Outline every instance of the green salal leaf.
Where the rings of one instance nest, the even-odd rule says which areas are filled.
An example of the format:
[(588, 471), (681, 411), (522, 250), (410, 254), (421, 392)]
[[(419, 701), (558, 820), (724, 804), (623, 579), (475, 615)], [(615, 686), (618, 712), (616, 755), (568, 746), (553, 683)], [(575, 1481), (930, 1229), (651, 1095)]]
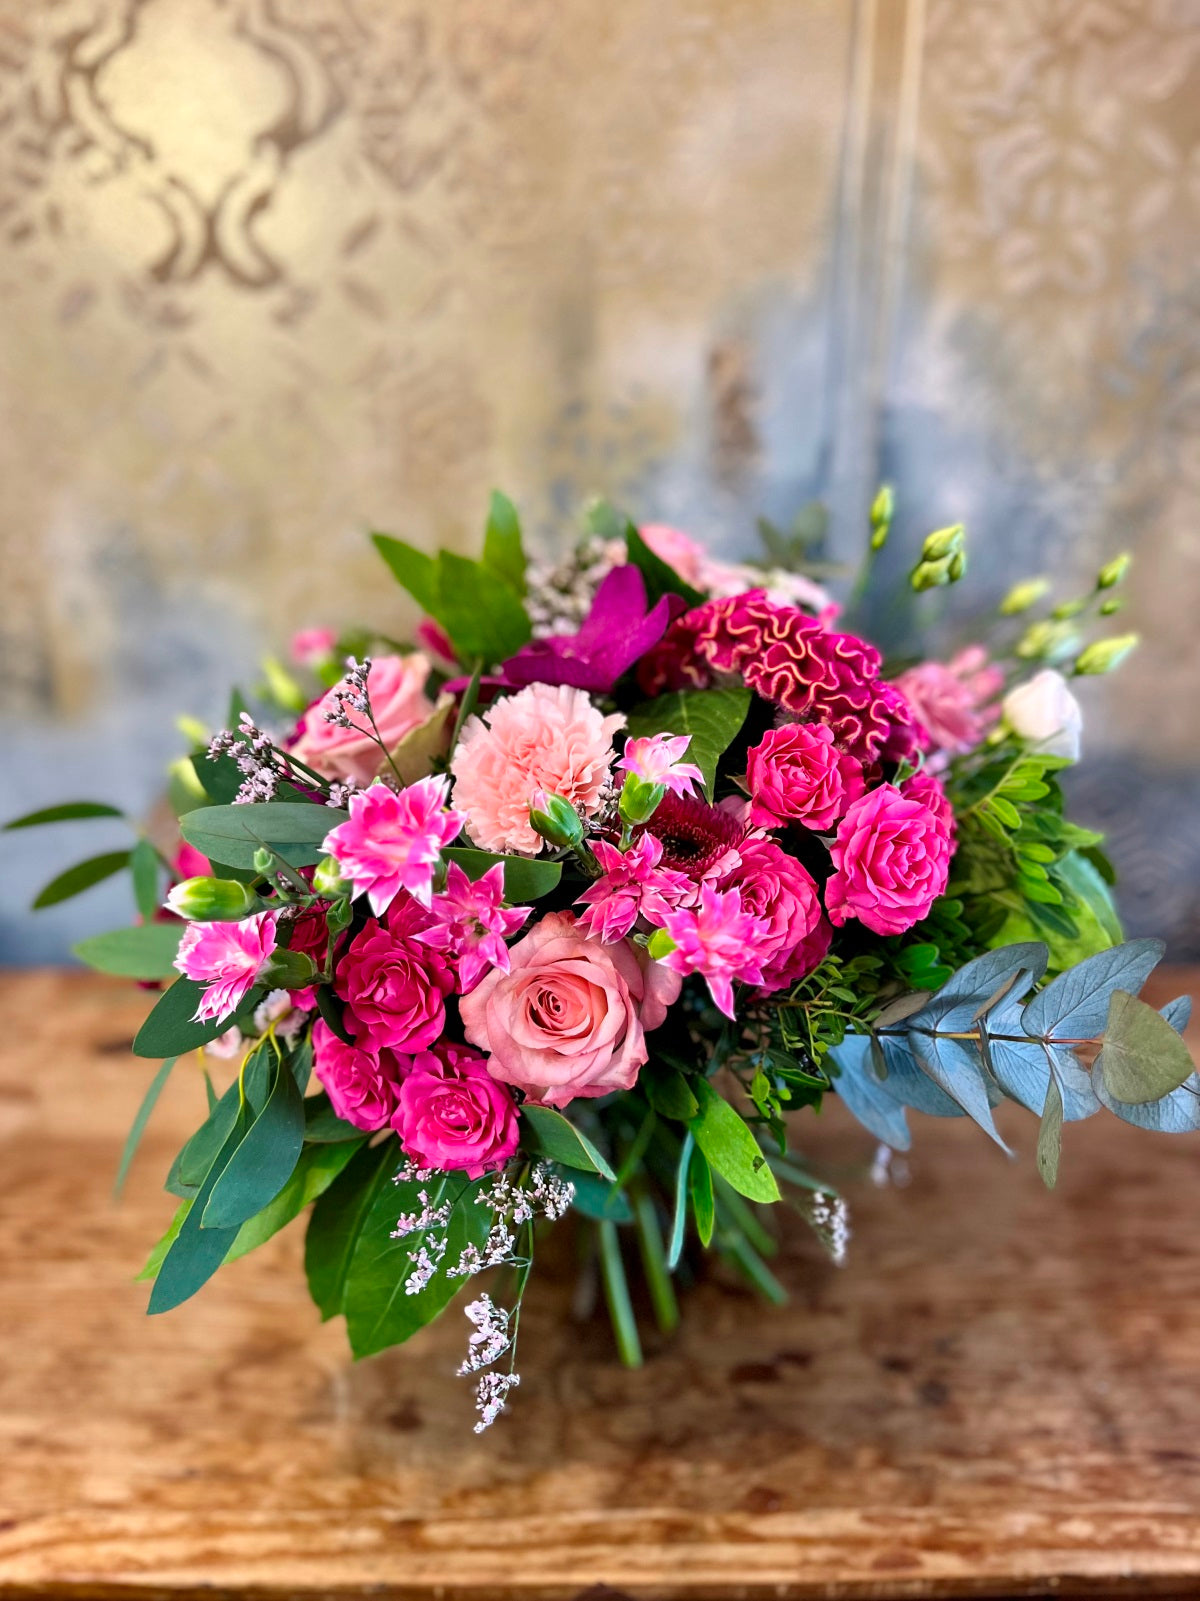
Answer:
[(1099, 953), (1062, 974), (1031, 1000), (1023, 1013), (1023, 1028), (1034, 1038), (1093, 1039), (1105, 1030), (1111, 995), (1118, 989), (1133, 995), (1139, 992), (1166, 950), (1162, 940), (1139, 939)]
[(397, 1145), (392, 1139), (379, 1144), (359, 1146), (347, 1166), (314, 1205), (306, 1234), (305, 1265), (310, 1294), (324, 1321), (342, 1312), (347, 1274), (359, 1234), (380, 1190), (389, 1186), (397, 1164)]
[(123, 818), (125, 814), (121, 810), (105, 803), (81, 801), (55, 805), (22, 815), (5, 823), (0, 831), (10, 831), (60, 822), (98, 818)]
[(780, 1200), (778, 1184), (752, 1131), (735, 1109), (712, 1086), (707, 1079), (698, 1078), (693, 1085), (700, 1111), (688, 1124), (697, 1146), (713, 1170), (724, 1178), (735, 1191), (751, 1200), (768, 1203)]
[(100, 854), (74, 865), (48, 882), (32, 901), (32, 909), (38, 910), (63, 902), (106, 880), (127, 867), (130, 860), (130, 852), (126, 850)]
[(639, 1086), (656, 1112), (675, 1121), (686, 1123), (698, 1113), (699, 1103), (689, 1087), (687, 1078), (679, 1069), (663, 1061), (651, 1060), (639, 1075)]
[[(468, 1281), (451, 1273), (468, 1244), (483, 1249), (493, 1219), (490, 1209), (478, 1203), (479, 1192), (493, 1182), (487, 1176), (472, 1182), (459, 1173), (446, 1173), (426, 1181), (390, 1182), (403, 1161), (396, 1142), (390, 1142), (389, 1183), (377, 1188), (358, 1234), (345, 1278), (343, 1306), (352, 1353), (357, 1360), (403, 1342), (434, 1319)], [(427, 1192), (431, 1209), (451, 1208), (445, 1228), (446, 1249), (425, 1287), (415, 1294), (405, 1292), (411, 1269), (410, 1260), (424, 1245), (433, 1251), (427, 1230), (418, 1230), (400, 1239), (393, 1237), (399, 1215), (422, 1212), (421, 1190)]]
[(557, 887), (561, 878), (562, 868), (561, 862), (498, 854), (466, 847), (446, 847), (441, 854), (448, 861), (457, 862), (471, 880), (476, 880), (498, 863), (503, 865), (506, 901), (513, 904), (527, 903), (543, 897)]
[(293, 867), (317, 864), (325, 853), (321, 844), (332, 829), (348, 819), (348, 812), (311, 803), (284, 801), (202, 808), (186, 814), (179, 825), (184, 838), (211, 860), (242, 869), (253, 869), (255, 852), (267, 845)]
[(848, 1034), (840, 1045), (830, 1049), (829, 1058), (838, 1070), (834, 1088), (852, 1115), (876, 1138), (895, 1150), (908, 1150), (912, 1143), (903, 1106), (879, 1079), (872, 1068), (871, 1036)]
[(493, 491), (491, 496), (483, 550), (483, 564), (500, 578), (520, 598), (526, 594), (526, 559), (522, 544), (522, 534), (519, 516), (513, 503), (500, 491)]
[[(181, 976), (161, 995), (139, 1030), (133, 1044), (134, 1055), (158, 1059), (173, 1055), (184, 1055), (216, 1038), (231, 1026), (233, 1017), (195, 1022), (194, 1017), (206, 986)], [(243, 1010), (252, 1009), (262, 999), (263, 991), (259, 987), (247, 997)]]
[(241, 1227), (226, 1260), (232, 1261), (260, 1246), (291, 1222), (309, 1205), (325, 1193), (369, 1137), (361, 1131), (355, 1131), (358, 1137), (352, 1141), (306, 1146), (289, 1179), (271, 1202)]
[(183, 924), (173, 923), (151, 923), (97, 935), (79, 942), (72, 947), (73, 953), (89, 966), (102, 973), (145, 981), (176, 977), (174, 964), (183, 930)]
[(1111, 995), (1100, 1054), (1093, 1072), (1099, 1077), (1110, 1100), (1134, 1105), (1157, 1101), (1177, 1090), (1192, 1076), (1194, 1069), (1188, 1046), (1163, 1015), (1128, 992), (1118, 989)]
[(686, 758), (700, 767), (706, 792), (711, 801), (718, 762), (742, 728), (751, 702), (751, 691), (739, 685), (725, 688), (673, 692), (635, 706), (628, 716), (629, 737), (643, 737), (663, 733), (692, 736)]
[(552, 1108), (527, 1102), (520, 1108), (520, 1120), (534, 1150), (563, 1165), (586, 1172), (596, 1173), (612, 1183), (617, 1175), (595, 1145), (559, 1112)]
[(201, 1228), (239, 1228), (274, 1199), (292, 1175), (300, 1156), (304, 1138), (305, 1120), (302, 1095), (289, 1062), (278, 1063), (272, 1089), (264, 1107), (248, 1128), (216, 1183), (201, 1216)]

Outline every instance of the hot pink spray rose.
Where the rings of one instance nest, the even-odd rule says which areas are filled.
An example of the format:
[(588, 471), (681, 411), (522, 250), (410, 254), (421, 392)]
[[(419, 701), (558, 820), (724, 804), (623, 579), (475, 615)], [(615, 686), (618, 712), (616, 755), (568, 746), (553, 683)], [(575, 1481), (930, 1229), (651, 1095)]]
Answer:
[(835, 870), (824, 888), (829, 919), (839, 927), (854, 917), (881, 936), (902, 933), (928, 915), (933, 902), (945, 891), (952, 848), (948, 824), (919, 799), (904, 796), (895, 786), (882, 785), (853, 804), (841, 822), (831, 853)]
[[(326, 721), (326, 712), (338, 709), (337, 686), (305, 713), (300, 734), (291, 751), (300, 760), (327, 778), (367, 784), (384, 768), (385, 759), (364, 712), (350, 713), (354, 727), (347, 728)], [(380, 738), (390, 751), (406, 734), (432, 714), (434, 707), (423, 692), (431, 667), (426, 655), (418, 653), (404, 656), (384, 656), (373, 659), (367, 681), (371, 709)]]
[(445, 1020), (444, 996), (454, 988), (454, 978), (448, 961), (418, 937), (428, 925), (428, 916), (406, 893), (394, 902), (385, 922), (369, 921), (347, 949), (338, 966), (336, 990), (347, 1005), (347, 1028), (359, 1046), (376, 1054), (385, 1049), (409, 1053), (429, 1047), (442, 1032)]
[(473, 1050), (443, 1042), (433, 1051), (419, 1053), (400, 1087), (397, 1108), (391, 1120), (405, 1150), (419, 1165), (445, 1171), (463, 1170), (471, 1180), (505, 1164), (517, 1149), (519, 1132), (515, 1105), (510, 1092), (490, 1076), (483, 1057)]
[(339, 1039), (325, 1023), (319, 1020), (314, 1025), (312, 1038), (316, 1076), (326, 1091), (335, 1114), (359, 1128), (373, 1132), (387, 1126), (396, 1109), (399, 1087), (410, 1066), (410, 1060), (386, 1049), (376, 1053), (346, 1043)]
[(277, 943), (276, 926), (277, 912), (264, 911), (235, 922), (191, 923), (184, 930), (174, 965), (185, 977), (208, 985), (194, 1015), (196, 1021), (220, 1019), (234, 1014), (267, 967)]
[(451, 764), (455, 785), (452, 802), (466, 814), (466, 827), (474, 842), (488, 851), (537, 853), (544, 843), (529, 823), (529, 804), (535, 790), (562, 796), (586, 818), (595, 815), (614, 754), (612, 736), (625, 720), (619, 715), (603, 716), (584, 691), (570, 686), (536, 683), (491, 705), (486, 722), (474, 715), (465, 724)]
[(547, 916), (510, 950), (511, 973), (491, 972), (459, 1005), (467, 1039), (489, 1053), (488, 1071), (498, 1080), (515, 1085), (532, 1100), (561, 1108), (577, 1097), (593, 1097), (631, 1088), (648, 1057), (645, 1032), (659, 1027), (682, 985), (678, 976), (627, 943), (605, 945), (581, 932), (574, 915), (562, 911)]
[(863, 793), (865, 787), (862, 763), (836, 747), (832, 730), (823, 725), (793, 723), (769, 730), (757, 746), (748, 751), (747, 782), (752, 798), (750, 820), (755, 826), (773, 828), (792, 819), (817, 832), (828, 829), (843, 815), (849, 804)]
[(923, 662), (905, 671), (894, 682), (907, 700), (919, 724), (928, 735), (935, 750), (950, 755), (968, 752), (978, 744), (990, 722), (998, 715), (998, 707), (987, 708), (987, 703), (994, 700), (1003, 687), (1003, 673), (999, 668), (989, 665), (982, 647), (974, 646), (959, 653), (949, 663)]
[(791, 985), (812, 971), (828, 952), (833, 933), (823, 915), (817, 884), (801, 863), (768, 838), (752, 837), (741, 845), (739, 867), (719, 887), (738, 889), (744, 910), (760, 920), (764, 926), (755, 948), (762, 967), (762, 991), (769, 993)]

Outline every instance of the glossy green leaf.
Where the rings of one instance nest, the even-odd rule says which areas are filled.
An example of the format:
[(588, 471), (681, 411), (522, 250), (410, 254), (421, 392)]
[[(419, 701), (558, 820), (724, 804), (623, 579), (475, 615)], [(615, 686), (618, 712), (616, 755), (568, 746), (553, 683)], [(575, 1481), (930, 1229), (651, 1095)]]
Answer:
[(360, 1146), (345, 1169), (317, 1201), (310, 1217), (305, 1244), (305, 1268), (311, 1297), (325, 1320), (342, 1312), (347, 1272), (361, 1229), (379, 1191), (392, 1188), (390, 1181), (396, 1168), (397, 1146), (389, 1139), (376, 1146)]
[(512, 904), (528, 903), (544, 896), (556, 888), (561, 878), (562, 866), (560, 862), (497, 854), (466, 847), (448, 847), (441, 853), (446, 860), (458, 862), (471, 880), (477, 880), (494, 865), (502, 863), (504, 871), (505, 899)]
[(104, 803), (82, 801), (55, 805), (25, 814), (5, 823), (0, 831), (10, 831), (60, 822), (97, 818), (121, 818), (125, 815), (117, 808)]
[(690, 609), (700, 605), (705, 598), (701, 592), (685, 582), (673, 568), (659, 557), (646, 543), (637, 529), (631, 522), (625, 522), (624, 534), (629, 561), (639, 569), (645, 582), (648, 606), (652, 607), (665, 594), (681, 595)]
[(130, 853), (130, 865), (133, 882), (135, 903), (139, 914), (143, 920), (148, 921), (153, 918), (159, 907), (159, 891), (160, 861), (157, 850), (148, 839), (141, 838)]
[(42, 909), (65, 901), (108, 879), (129, 865), (130, 852), (126, 850), (101, 854), (79, 863), (58, 875), (42, 888), (32, 903), (33, 909)]
[(168, 1228), (152, 1248), (143, 1267), (135, 1277), (135, 1282), (145, 1282), (154, 1280), (170, 1247), (177, 1237), (192, 1204), (192, 1199), (188, 1198), (181, 1201)]
[(120, 1160), (114, 1184), (114, 1194), (119, 1195), (123, 1187), (145, 1129), (177, 1059), (172, 1057), (163, 1062), (147, 1090), (128, 1133)]
[(707, 1079), (698, 1078), (693, 1085), (700, 1112), (688, 1123), (697, 1145), (714, 1171), (718, 1173), (740, 1194), (758, 1202), (774, 1202), (780, 1199), (778, 1184), (751, 1129), (730, 1103), (720, 1096)]
[(522, 534), (519, 516), (513, 503), (499, 491), (492, 491), (483, 549), (483, 564), (500, 578), (520, 598), (526, 593), (526, 559), (522, 544)]
[(153, 1315), (171, 1310), (194, 1295), (220, 1267), (233, 1243), (237, 1232), (235, 1228), (201, 1228), (200, 1221), (212, 1191), (243, 1135), (244, 1128), (240, 1118), (229, 1133), (200, 1189), (181, 1220), (177, 1234), (167, 1250), (156, 1275), (147, 1311)]
[(369, 1137), (361, 1131), (357, 1131), (357, 1138), (352, 1141), (307, 1146), (287, 1182), (271, 1202), (241, 1227), (227, 1259), (232, 1261), (258, 1247), (291, 1222), (310, 1204), (323, 1195)]
[(688, 1173), (688, 1191), (699, 1240), (706, 1249), (712, 1241), (715, 1223), (715, 1201), (712, 1171), (702, 1152), (694, 1148), (691, 1156)]
[[(133, 1044), (134, 1054), (159, 1059), (172, 1055), (182, 1055), (207, 1043), (229, 1029), (232, 1019), (228, 1017), (214, 1020), (194, 1021), (194, 1015), (204, 993), (205, 986), (181, 976), (162, 994), (140, 1028)], [(251, 1009), (262, 997), (262, 989), (255, 989), (247, 998), (245, 1006)]]
[(237, 1123), (245, 1101), (247, 1122), (251, 1121), (265, 1103), (269, 1084), (269, 1066), (265, 1052), (259, 1051), (248, 1059), (240, 1083), (235, 1079), (211, 1108), (206, 1120), (189, 1138), (180, 1152), (173, 1167), (173, 1174), (185, 1189), (195, 1190), (201, 1186), (230, 1132)]
[(339, 1144), (359, 1139), (363, 1131), (338, 1116), (334, 1111), (326, 1093), (322, 1091), (316, 1095), (308, 1097), (304, 1102), (305, 1120), (305, 1142), (312, 1144)]
[(583, 1215), (596, 1219), (608, 1218), (617, 1223), (628, 1223), (633, 1221), (633, 1210), (624, 1192), (598, 1175), (572, 1169), (568, 1178), (575, 1191), (572, 1208)]
[(287, 1182), (297, 1165), (303, 1144), (305, 1121), (302, 1095), (289, 1063), (283, 1062), (277, 1066), (273, 1088), (261, 1113), (250, 1125), (214, 1187), (201, 1218), (201, 1228), (239, 1228), (272, 1201)]
[(685, 1136), (681, 1146), (675, 1184), (672, 1226), (667, 1252), (667, 1270), (674, 1272), (681, 1259), (685, 1241), (690, 1167), (695, 1147), (694, 1135), (689, 1131)]
[(752, 692), (744, 687), (733, 686), (719, 689), (678, 691), (635, 706), (628, 716), (629, 737), (643, 737), (661, 733), (692, 736), (685, 758), (698, 765), (703, 774), (706, 792), (711, 800), (719, 760), (741, 729), (750, 706)]
[(403, 541), (381, 533), (372, 533), (372, 541), (402, 587), (410, 594), (423, 611), (433, 616), (437, 616), (439, 596), (437, 562), (428, 555)]
[(453, 643), (460, 662), (482, 660), (487, 667), (497, 664), (514, 654), (531, 638), (531, 624), (518, 595), (481, 564), (443, 550), (439, 556), (440, 601), (437, 616)]
[(72, 947), (73, 953), (89, 966), (103, 973), (145, 981), (176, 977), (174, 964), (184, 926), (178, 922), (150, 923), (97, 935), (81, 941)]
[(1189, 1048), (1167, 1019), (1155, 1009), (1126, 991), (1118, 990), (1111, 996), (1101, 1049), (1094, 1071), (1101, 1076), (1109, 1098), (1129, 1104), (1153, 1102), (1179, 1088), (1194, 1072)]
[(287, 801), (202, 808), (187, 814), (179, 824), (184, 838), (213, 861), (244, 869), (253, 868), (256, 851), (264, 845), (272, 848), (291, 866), (315, 865), (324, 856), (323, 841), (332, 829), (349, 818), (346, 811), (318, 805)]
[(655, 1110), (661, 1115), (685, 1124), (698, 1113), (699, 1103), (689, 1087), (687, 1079), (679, 1069), (663, 1061), (651, 1061), (643, 1069), (639, 1079), (639, 1086)]
[(592, 1143), (561, 1113), (552, 1108), (528, 1102), (520, 1108), (520, 1118), (530, 1144), (541, 1154), (568, 1167), (598, 1174), (611, 1182), (617, 1177), (608, 1162)]

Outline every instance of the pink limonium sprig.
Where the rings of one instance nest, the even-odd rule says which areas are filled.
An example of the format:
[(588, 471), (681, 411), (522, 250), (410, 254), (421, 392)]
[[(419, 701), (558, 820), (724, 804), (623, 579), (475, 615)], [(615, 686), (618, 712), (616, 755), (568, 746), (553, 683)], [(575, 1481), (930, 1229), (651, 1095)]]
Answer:
[(457, 862), (448, 865), (444, 891), (433, 895), (430, 908), (432, 922), (415, 936), (422, 942), (453, 956), (461, 993), (468, 993), (491, 967), (508, 974), (511, 967), (506, 939), (517, 932), (531, 914), (532, 907), (505, 908), (503, 866), (498, 863), (473, 882)]
[(679, 795), (692, 794), (694, 784), (703, 784), (703, 774), (698, 766), (681, 760), (691, 743), (691, 736), (662, 733), (652, 736), (635, 737), (627, 741), (621, 758), (615, 766), (653, 785), (659, 785)]
[(577, 899), (589, 909), (578, 919), (580, 928), (599, 937), (603, 943), (614, 943), (627, 936), (640, 915), (659, 925), (668, 913), (695, 900), (697, 884), (684, 873), (660, 866), (663, 852), (662, 842), (646, 831), (624, 852), (606, 841), (594, 840), (591, 848), (604, 874)]
[(266, 910), (236, 922), (190, 923), (183, 933), (174, 965), (184, 976), (207, 986), (194, 1015), (196, 1021), (219, 1020), (234, 1014), (271, 962), (277, 943), (276, 912)]
[[(720, 891), (707, 882), (701, 888), (698, 906), (674, 909), (661, 918), (660, 925), (675, 947), (659, 957), (665, 965), (682, 974), (702, 973), (716, 1006), (731, 1020), (734, 1016), (733, 982), (763, 983), (760, 953), (769, 932), (767, 922), (745, 911), (737, 889)], [(650, 946), (651, 955), (659, 955), (653, 939)]]
[(424, 907), (431, 904), (433, 875), (441, 850), (459, 834), (465, 820), (464, 813), (445, 807), (449, 779), (443, 775), (424, 777), (398, 793), (380, 781), (349, 797), (349, 819), (329, 832), (322, 847), (336, 858), (344, 877), (353, 884), (355, 894), (365, 893), (375, 916), (381, 916), (403, 889)]

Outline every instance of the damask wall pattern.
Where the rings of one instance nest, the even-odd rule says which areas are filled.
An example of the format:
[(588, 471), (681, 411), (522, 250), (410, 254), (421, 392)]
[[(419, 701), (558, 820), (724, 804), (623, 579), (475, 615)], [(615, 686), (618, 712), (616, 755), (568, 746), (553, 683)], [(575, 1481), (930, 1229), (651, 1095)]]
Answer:
[[(1197, 235), (1200, 5), (1193, 0), (491, 0), (0, 0), (0, 646), (5, 722), (0, 811), (98, 788), (136, 809), (148, 805), (180, 711), (219, 719), (223, 687), (297, 626), (328, 620), (404, 625), (362, 533), (380, 525), (422, 542), (468, 543), (493, 483), (515, 494), (539, 543), (562, 541), (580, 500), (597, 490), (746, 550), (757, 511), (787, 517), (815, 493), (829, 498), (840, 553), (861, 541), (860, 506), (881, 471), (899, 488), (902, 535), (963, 514), (973, 526), (977, 595), (997, 592), (1010, 572), (1065, 561), (1080, 575), (1117, 547), (1139, 551), (1132, 620), (1157, 619), (1140, 661), (1119, 681), (1094, 687), (1095, 759), (1084, 800), (1111, 821), (1134, 878), (1130, 904), (1200, 950), (1200, 849), (1191, 781), (1200, 746), (1195, 609), (1200, 596)], [(0, 958), (35, 959), (126, 912), (102, 889), (30, 929), (20, 903), (73, 847), (69, 836), (4, 852)], [(1137, 854), (1130, 819), (1156, 805), (1155, 854)], [(934, 625), (949, 640), (964, 623), (953, 611)], [(1110, 775), (1143, 773), (1136, 795)]]

